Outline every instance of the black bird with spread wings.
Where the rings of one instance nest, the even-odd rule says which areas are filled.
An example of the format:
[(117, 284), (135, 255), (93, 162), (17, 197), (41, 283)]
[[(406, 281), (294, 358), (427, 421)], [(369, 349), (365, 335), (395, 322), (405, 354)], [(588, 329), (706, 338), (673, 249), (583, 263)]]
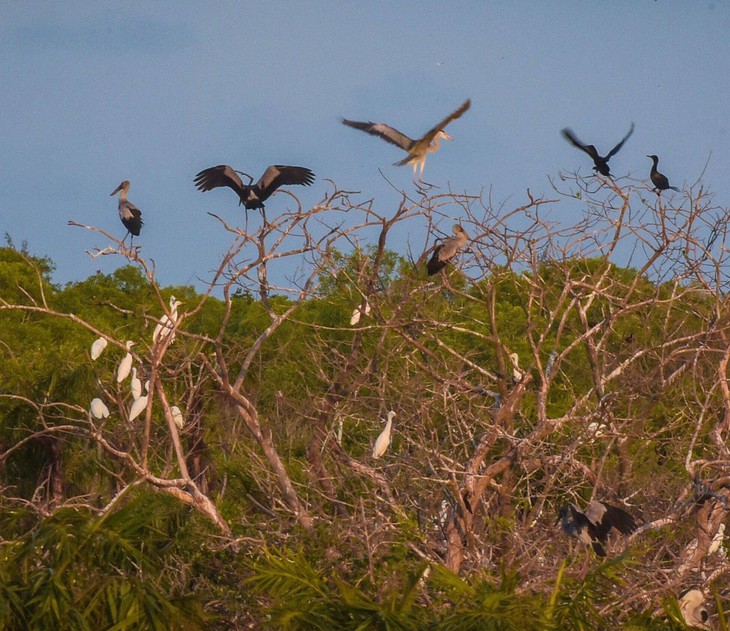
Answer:
[(680, 193), (680, 189), (669, 185), (668, 178), (657, 170), (658, 162), (658, 155), (647, 155), (653, 162), (650, 174), (650, 178), (655, 187), (658, 196), (660, 195), (662, 190), (671, 189)]
[(632, 134), (634, 130), (634, 123), (632, 122), (630, 130), (622, 140), (605, 156), (600, 156), (594, 145), (584, 145), (569, 128), (564, 128), (561, 133), (569, 142), (589, 155), (592, 159), (594, 163), (593, 170), (607, 177), (611, 177), (608, 162), (622, 147), (625, 142)]
[(441, 139), (448, 140), (453, 139), (442, 129), (448, 124), (459, 117), (470, 108), (471, 103), (468, 98), (460, 107), (445, 118), (419, 139), (412, 139), (396, 129), (382, 123), (352, 121), (347, 119), (342, 119), (343, 124), (366, 132), (372, 135), (378, 136), (388, 142), (405, 150), (408, 154), (404, 159), (393, 164), (400, 166), (412, 163), (415, 177), (417, 172), (420, 179), (424, 168), (427, 154), (434, 152), (439, 148)]
[(608, 540), (608, 535), (613, 528), (617, 529), (621, 534), (627, 535), (634, 531), (637, 526), (633, 516), (620, 507), (610, 505), (601, 501), (593, 500), (583, 512), (570, 502), (562, 507), (557, 518), (565, 534), (575, 538), (587, 545), (591, 545), (597, 556), (606, 556), (605, 546)]
[[(275, 165), (269, 166), (256, 184), (253, 184), (253, 178), (245, 173), (239, 172), (227, 165), (218, 165), (201, 171), (195, 177), (194, 182), (199, 191), (209, 191), (215, 188), (226, 186), (235, 191), (239, 197), (239, 205), (244, 205), (247, 210), (264, 208), (264, 201), (268, 199), (277, 188), (286, 185), (302, 185), (309, 186), (315, 179), (314, 173), (307, 168), (297, 166)], [(238, 173), (249, 178), (249, 183), (244, 185)]]

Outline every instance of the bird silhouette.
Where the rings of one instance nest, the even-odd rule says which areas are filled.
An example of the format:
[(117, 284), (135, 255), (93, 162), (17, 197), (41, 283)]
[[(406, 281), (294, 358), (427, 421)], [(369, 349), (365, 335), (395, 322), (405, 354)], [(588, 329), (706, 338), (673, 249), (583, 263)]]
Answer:
[[(206, 192), (218, 187), (226, 186), (235, 191), (239, 197), (239, 205), (244, 205), (247, 210), (256, 209), (264, 209), (264, 202), (280, 187), (286, 185), (300, 185), (309, 186), (315, 179), (313, 172), (307, 168), (298, 166), (272, 165), (267, 168), (257, 183), (253, 185), (253, 178), (245, 173), (238, 171), (227, 165), (219, 165), (202, 170), (195, 176), (194, 183), (199, 190)], [(239, 174), (249, 177), (249, 183), (244, 185)]]
[(653, 165), (651, 169), (650, 176), (651, 180), (655, 187), (655, 191), (659, 196), (663, 190), (671, 189), (680, 193), (680, 189), (669, 185), (668, 178), (657, 170), (658, 162), (658, 156), (653, 154), (646, 156), (653, 160)]
[(396, 129), (383, 123), (363, 122), (342, 119), (343, 124), (379, 137), (388, 142), (404, 150), (409, 154), (403, 159), (393, 164), (400, 166), (408, 164), (413, 164), (414, 179), (418, 171), (418, 178), (422, 176), (425, 165), (427, 154), (438, 150), (441, 140), (453, 140), (443, 129), (448, 124), (459, 117), (468, 110), (471, 104), (468, 98), (460, 107), (446, 117), (419, 139), (412, 139)]
[(605, 156), (600, 156), (594, 145), (585, 145), (577, 138), (573, 131), (568, 128), (564, 128), (561, 133), (569, 142), (589, 155), (592, 159), (594, 163), (593, 170), (607, 177), (611, 177), (608, 162), (622, 147), (625, 142), (632, 134), (634, 130), (634, 123), (632, 122), (630, 130), (622, 140)]

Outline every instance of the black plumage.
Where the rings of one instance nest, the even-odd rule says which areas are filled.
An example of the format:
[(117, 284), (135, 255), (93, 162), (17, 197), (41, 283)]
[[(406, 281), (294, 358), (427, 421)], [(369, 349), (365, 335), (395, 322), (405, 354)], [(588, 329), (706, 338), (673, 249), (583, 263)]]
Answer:
[[(264, 208), (264, 201), (268, 199), (277, 188), (286, 185), (311, 185), (315, 178), (314, 173), (308, 168), (296, 166), (278, 165), (270, 165), (255, 185), (249, 175), (237, 171), (227, 165), (219, 165), (200, 171), (195, 177), (194, 182), (199, 191), (209, 191), (215, 188), (226, 186), (235, 191), (239, 197), (239, 205), (244, 205), (247, 210)], [(249, 184), (244, 184), (239, 176), (239, 172), (249, 178)]]
[(646, 156), (653, 160), (653, 163), (650, 174), (651, 180), (655, 187), (655, 190), (659, 196), (662, 190), (671, 189), (680, 193), (680, 189), (670, 185), (668, 179), (664, 174), (660, 173), (657, 169), (659, 159), (657, 155), (652, 154)]
[(118, 207), (120, 219), (127, 230), (127, 234), (131, 234), (132, 237), (140, 235), (141, 229), (143, 224), (141, 211), (134, 204), (127, 200), (127, 193), (130, 187), (130, 181), (124, 180), (109, 196), (113, 196), (119, 192), (119, 202)]
[(559, 512), (558, 519), (565, 534), (577, 539), (586, 545), (590, 545), (598, 556), (606, 556), (605, 546), (610, 532), (614, 527), (622, 534), (627, 535), (634, 531), (637, 526), (633, 516), (623, 509), (594, 499), (589, 505), (584, 512), (571, 503), (566, 504)]
[(445, 238), (435, 249), (432, 256), (427, 264), (427, 269), (428, 275), (433, 275), (444, 269), (449, 262), (455, 257), (462, 248), (466, 246), (469, 237), (463, 227), (459, 224), (455, 224), (452, 229), (455, 236)]
[(607, 177), (611, 177), (608, 162), (622, 147), (625, 142), (632, 134), (634, 130), (634, 123), (632, 122), (630, 130), (622, 140), (605, 156), (600, 156), (594, 145), (584, 145), (569, 128), (564, 128), (561, 133), (569, 142), (589, 155), (593, 159), (594, 165), (593, 170)]

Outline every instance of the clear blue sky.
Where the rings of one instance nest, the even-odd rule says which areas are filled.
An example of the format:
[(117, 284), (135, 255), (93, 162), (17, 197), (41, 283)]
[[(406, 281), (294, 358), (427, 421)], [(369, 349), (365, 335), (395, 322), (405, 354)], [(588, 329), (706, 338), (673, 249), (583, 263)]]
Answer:
[[(3, 84), (0, 123), (0, 232), (57, 262), (56, 281), (81, 280), (99, 269), (110, 272), (122, 259), (90, 259), (83, 250), (104, 244), (100, 237), (66, 225), (69, 218), (124, 235), (111, 192), (123, 178), (132, 182), (129, 198), (143, 210), (142, 253), (155, 260), (162, 284), (185, 284), (207, 279), (230, 239), (206, 212), (211, 210), (234, 222), (242, 213), (232, 190), (198, 193), (191, 180), (200, 169), (224, 162), (257, 176), (272, 162), (308, 166), (319, 178), (312, 187), (295, 189), (305, 205), (317, 202), (327, 188), (326, 177), (348, 190), (360, 190), (386, 212), (398, 199), (378, 173), (378, 167), (399, 186), (411, 191), (411, 168), (391, 166), (403, 156), (397, 148), (339, 124), (339, 117), (386, 122), (417, 137), (470, 96), (473, 108), (448, 129), (455, 139), (427, 161), (425, 180), (471, 194), (490, 190), (495, 205), (522, 203), (525, 190), (550, 193), (548, 178), (562, 170), (590, 173), (591, 160), (562, 139), (559, 129), (570, 125), (582, 139), (607, 152), (635, 121), (637, 131), (611, 163), (613, 173), (648, 178), (650, 152), (661, 156), (660, 167), (677, 187), (693, 182), (711, 156), (705, 179), (723, 206), (730, 201), (726, 185), (730, 164), (730, 2), (619, 0), (611, 2), (560, 1), (448, 2), (280, 2), (5, 2), (0, 5), (0, 75)], [(289, 198), (275, 196), (266, 206), (273, 215)]]

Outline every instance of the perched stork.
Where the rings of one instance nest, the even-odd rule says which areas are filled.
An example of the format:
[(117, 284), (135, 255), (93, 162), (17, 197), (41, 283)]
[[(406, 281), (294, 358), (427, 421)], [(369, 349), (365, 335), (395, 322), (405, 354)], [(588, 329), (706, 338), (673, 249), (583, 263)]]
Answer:
[[(142, 213), (134, 204), (127, 200), (127, 194), (131, 184), (128, 180), (124, 180), (109, 196), (113, 196), (119, 192), (119, 202), (118, 207), (120, 219), (127, 230), (127, 234), (132, 234), (132, 242), (134, 236), (139, 236), (143, 222), (141, 217)], [(126, 239), (126, 234), (123, 241)]]
[(658, 156), (653, 154), (651, 155), (647, 155), (653, 162), (650, 174), (650, 178), (655, 187), (655, 191), (659, 196), (663, 190), (671, 189), (680, 193), (680, 189), (669, 185), (668, 178), (657, 170), (658, 162)]
[(634, 123), (632, 122), (630, 130), (626, 135), (605, 157), (599, 155), (597, 150), (594, 145), (584, 145), (569, 128), (564, 128), (561, 133), (569, 142), (589, 155), (592, 159), (594, 163), (593, 170), (607, 177), (611, 177), (608, 162), (622, 147), (625, 142), (632, 134), (634, 130)]
[(433, 275), (440, 271), (456, 256), (459, 251), (466, 246), (469, 236), (460, 224), (455, 224), (452, 229), (454, 236), (445, 238), (435, 249), (431, 258), (427, 264), (427, 269), (428, 275)]
[(699, 589), (693, 589), (686, 592), (679, 600), (680, 610), (685, 622), (689, 627), (701, 629), (711, 629), (709, 622), (709, 613), (704, 603), (704, 595)]
[(429, 131), (421, 138), (414, 140), (394, 128), (382, 123), (352, 121), (347, 119), (342, 119), (343, 124), (379, 137), (390, 143), (399, 147), (408, 153), (407, 157), (393, 164), (400, 166), (407, 164), (412, 164), (415, 178), (417, 173), (420, 180), (424, 169), (427, 155), (438, 150), (441, 139), (453, 140), (444, 130), (444, 127), (452, 121), (458, 118), (469, 109), (471, 103), (468, 98), (459, 108), (450, 114)]
[[(247, 210), (256, 209), (264, 209), (264, 203), (274, 192), (278, 188), (285, 185), (299, 185), (310, 186), (314, 181), (315, 177), (313, 172), (307, 168), (298, 166), (272, 165), (268, 167), (256, 184), (252, 184), (253, 178), (246, 174), (235, 170), (227, 165), (219, 165), (202, 170), (195, 176), (194, 183), (200, 191), (209, 191), (215, 188), (225, 186), (230, 188), (239, 195), (239, 205), (244, 205)], [(249, 180), (248, 184), (244, 185), (238, 174), (246, 176)]]
[(621, 534), (628, 535), (636, 529), (636, 523), (633, 517), (623, 509), (594, 499), (584, 512), (571, 503), (566, 504), (559, 512), (558, 519), (565, 534), (575, 538), (587, 545), (591, 545), (597, 556), (606, 556), (605, 546), (608, 540), (608, 535), (613, 528), (617, 529)]
[(375, 459), (382, 457), (385, 453), (390, 443), (391, 438), (392, 424), (393, 419), (396, 415), (395, 411), (391, 410), (388, 413), (385, 427), (376, 440), (373, 448), (372, 457)]

